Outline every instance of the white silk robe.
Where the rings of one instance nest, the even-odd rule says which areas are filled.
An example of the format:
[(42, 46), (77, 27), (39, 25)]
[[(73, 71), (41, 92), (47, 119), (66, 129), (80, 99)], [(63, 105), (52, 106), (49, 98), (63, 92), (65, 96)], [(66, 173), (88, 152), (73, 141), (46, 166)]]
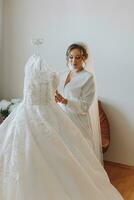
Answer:
[(67, 70), (61, 73), (60, 74), (60, 80), (58, 88), (58, 92), (65, 98), (68, 100), (68, 104), (66, 105), (59, 103), (60, 106), (72, 120), (80, 130), (83, 135), (86, 139), (88, 141), (89, 139), (92, 144), (93, 144), (93, 138), (91, 126), (90, 122), (89, 109), (91, 104), (92, 104), (95, 94), (95, 88), (94, 79), (92, 74), (85, 70), (79, 71), (81, 72), (74, 73), (71, 81), (65, 85), (65, 83), (69, 70)]

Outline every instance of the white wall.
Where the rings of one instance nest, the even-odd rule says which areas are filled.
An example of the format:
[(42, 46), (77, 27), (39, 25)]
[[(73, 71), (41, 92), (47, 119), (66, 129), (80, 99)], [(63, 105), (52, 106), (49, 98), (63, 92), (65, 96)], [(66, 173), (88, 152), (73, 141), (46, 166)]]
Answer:
[[(0, 72), (2, 72), (2, 41), (3, 27), (3, 0), (0, 0)], [(2, 83), (1, 76), (2, 78), (2, 73), (0, 73), (0, 99), (1, 97), (2, 87)]]
[(96, 0), (93, 1), (89, 0), (55, 0), (37, 0), (39, 1), (25, 0), (5, 0), (6, 10), (4, 24), (5, 22), (4, 56), (3, 97), (5, 98), (22, 97), (24, 69), (24, 64), (32, 51), (30, 44), (30, 39), (33, 37), (46, 37), (46, 41), (45, 46), (42, 50), (42, 54), (44, 54), (48, 63), (52, 65), (58, 70), (65, 67), (65, 50), (70, 43), (77, 41), (82, 41), (88, 43), (94, 57), (94, 63), (96, 70), (99, 96), (103, 103), (111, 125), (111, 146), (105, 156), (106, 159), (130, 165), (134, 165), (134, 147), (133, 143), (134, 139), (134, 125), (133, 121), (134, 117), (134, 108), (133, 104), (134, 100), (134, 95), (133, 91), (134, 81), (133, 77), (134, 71), (134, 58), (133, 54), (134, 50), (134, 41), (133, 37), (134, 31), (134, 14), (133, 10), (134, 4), (132, 0), (125, 1), (121, 0), (102, 1)]

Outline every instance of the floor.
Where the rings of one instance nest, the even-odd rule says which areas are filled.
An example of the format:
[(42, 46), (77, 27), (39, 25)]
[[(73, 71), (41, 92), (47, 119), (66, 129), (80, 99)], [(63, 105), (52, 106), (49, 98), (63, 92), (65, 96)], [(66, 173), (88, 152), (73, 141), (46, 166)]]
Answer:
[(105, 165), (104, 165), (109, 177), (111, 182), (118, 190), (121, 193), (125, 200), (134, 200), (134, 167), (123, 166), (123, 165), (118, 164), (110, 162), (105, 161)]

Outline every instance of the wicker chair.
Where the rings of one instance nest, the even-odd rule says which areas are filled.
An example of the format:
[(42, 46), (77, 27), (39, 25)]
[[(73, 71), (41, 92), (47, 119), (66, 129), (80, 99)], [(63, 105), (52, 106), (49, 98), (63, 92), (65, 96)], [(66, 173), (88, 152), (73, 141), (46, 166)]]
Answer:
[(101, 130), (102, 145), (103, 153), (104, 153), (106, 152), (110, 144), (110, 127), (108, 119), (104, 111), (100, 100), (98, 101), (99, 111), (100, 124)]

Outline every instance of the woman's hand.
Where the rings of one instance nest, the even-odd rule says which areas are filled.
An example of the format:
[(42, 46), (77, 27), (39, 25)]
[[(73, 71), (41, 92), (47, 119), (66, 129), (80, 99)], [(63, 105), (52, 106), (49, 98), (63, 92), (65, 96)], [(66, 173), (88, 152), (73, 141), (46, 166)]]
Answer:
[(64, 98), (61, 94), (60, 95), (56, 89), (55, 98), (56, 103), (59, 103), (57, 102), (65, 104), (65, 106), (68, 102), (68, 100)]

